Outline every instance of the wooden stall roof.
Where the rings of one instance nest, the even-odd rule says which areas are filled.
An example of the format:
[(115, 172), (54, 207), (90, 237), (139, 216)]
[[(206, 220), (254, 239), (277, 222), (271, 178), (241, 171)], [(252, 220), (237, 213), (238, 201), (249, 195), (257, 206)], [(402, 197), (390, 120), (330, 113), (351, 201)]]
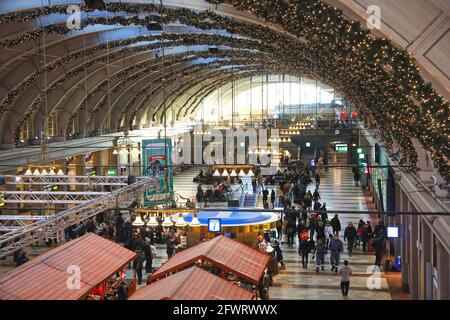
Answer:
[(269, 255), (260, 252), (239, 242), (224, 236), (219, 236), (213, 239), (203, 242), (195, 246), (180, 252), (176, 254), (172, 257), (157, 270), (153, 274), (150, 279), (152, 281), (164, 277), (170, 273), (178, 271), (195, 264), (195, 262), (201, 259), (208, 261), (214, 266), (218, 267), (227, 271), (231, 272), (242, 279), (254, 284), (258, 284), (270, 259)]
[[(64, 244), (48, 251), (6, 274), (0, 278), (0, 300), (75, 300), (80, 299), (135, 258), (136, 254), (108, 240), (89, 232), (89, 234)], [(74, 284), (70, 277), (76, 275), (71, 267), (80, 269), (80, 288), (71, 289), (70, 284)]]
[(136, 291), (129, 300), (251, 300), (253, 296), (252, 292), (241, 288), (217, 276), (198, 267), (194, 266), (153, 283)]

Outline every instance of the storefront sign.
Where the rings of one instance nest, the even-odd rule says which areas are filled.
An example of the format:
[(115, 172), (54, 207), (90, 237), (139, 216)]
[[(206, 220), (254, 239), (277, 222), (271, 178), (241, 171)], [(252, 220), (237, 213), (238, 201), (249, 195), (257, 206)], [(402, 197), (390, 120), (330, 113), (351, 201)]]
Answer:
[(221, 219), (214, 218), (210, 218), (209, 220), (208, 218), (208, 232), (217, 233), (223, 232), (222, 231), (222, 224)]

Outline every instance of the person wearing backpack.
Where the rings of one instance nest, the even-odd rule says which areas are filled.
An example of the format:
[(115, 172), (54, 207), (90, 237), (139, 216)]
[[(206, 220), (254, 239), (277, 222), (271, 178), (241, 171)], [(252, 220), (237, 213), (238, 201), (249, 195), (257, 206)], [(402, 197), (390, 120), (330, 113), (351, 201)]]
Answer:
[(311, 248), (311, 246), (310, 242), (307, 237), (305, 238), (303, 238), (300, 242), (298, 252), (302, 259), (302, 265), (304, 269), (307, 269), (309, 252), (310, 252)]
[(316, 258), (316, 273), (319, 273), (319, 269), (320, 267), (322, 271), (324, 271), (325, 257), (325, 253), (326, 255), (327, 251), (322, 239), (318, 239), (317, 241), (317, 245), (315, 247), (313, 259)]
[(353, 248), (358, 235), (357, 234), (356, 228), (353, 226), (352, 222), (349, 222), (347, 227), (344, 232), (344, 241), (347, 241), (347, 245), (348, 251), (350, 257), (352, 256)]
[(135, 270), (138, 280), (138, 285), (141, 285), (142, 283), (142, 277), (143, 273), (142, 273), (144, 261), (145, 261), (145, 256), (143, 252), (139, 249), (135, 251), (137, 255), (133, 262), (133, 269)]

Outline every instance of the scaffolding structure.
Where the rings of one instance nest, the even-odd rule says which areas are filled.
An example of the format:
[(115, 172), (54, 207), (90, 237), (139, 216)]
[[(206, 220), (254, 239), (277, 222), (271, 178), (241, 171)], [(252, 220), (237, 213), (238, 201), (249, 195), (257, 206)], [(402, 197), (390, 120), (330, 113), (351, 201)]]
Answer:
[(48, 205), (57, 204), (80, 204), (84, 202), (93, 200), (100, 197), (110, 194), (112, 192), (99, 192), (57, 191), (2, 191), (1, 193), (4, 195), (3, 202), (7, 204), (9, 203), (24, 204), (44, 204)]
[[(99, 213), (111, 208), (117, 207), (119, 203), (132, 199), (138, 199), (142, 197), (144, 191), (153, 190), (157, 188), (158, 179), (149, 177), (142, 178), (135, 183), (85, 202), (75, 207), (66, 210), (46, 218), (21, 227), (8, 229), (8, 232), (0, 236), (0, 258), (5, 257), (19, 250), (25, 246), (34, 244), (41, 240), (56, 237), (61, 234), (63, 234), (65, 229), (92, 217)], [(15, 224), (25, 223), (25, 221), (17, 220)]]
[[(40, 185), (44, 186), (51, 185), (60, 185), (105, 186), (117, 186), (122, 187), (128, 185), (128, 176), (84, 176), (62, 175), (6, 175), (1, 177), (3, 177), (6, 185)], [(137, 181), (146, 178), (144, 177), (137, 177)]]

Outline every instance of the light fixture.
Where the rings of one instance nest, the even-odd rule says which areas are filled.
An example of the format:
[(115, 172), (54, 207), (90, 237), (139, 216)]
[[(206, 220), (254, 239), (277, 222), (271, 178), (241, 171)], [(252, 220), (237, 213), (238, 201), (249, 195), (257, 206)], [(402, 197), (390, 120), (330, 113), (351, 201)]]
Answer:
[(16, 182), (20, 182), (21, 181), (21, 177), (20, 176), (16, 176), (15, 179)]
[(114, 149), (113, 153), (114, 155), (118, 155), (120, 153), (116, 150), (118, 149)]
[(249, 156), (250, 155), (254, 154), (253, 153), (253, 152), (250, 148), (248, 151)]
[(289, 138), (288, 137), (287, 142), (292, 142), (291, 138)]
[(59, 171), (57, 173), (58, 176), (63, 176), (64, 174), (64, 173), (60, 168)]
[(261, 149), (260, 153), (261, 155), (265, 155), (266, 153), (267, 152), (263, 149)]
[(185, 227), (187, 224), (187, 222), (185, 221), (182, 213), (180, 213), (176, 222), (175, 226), (178, 227)]
[(246, 175), (244, 171), (245, 170), (240, 170), (239, 177), (245, 177)]
[(154, 214), (151, 214), (149, 221), (147, 222), (147, 226), (154, 227), (158, 226), (159, 224)]
[(225, 168), (222, 174), (223, 177), (228, 177), (229, 175), (227, 170)]
[(47, 170), (45, 169), (43, 169), (41, 174), (44, 176), (47, 176), (48, 174)]
[(258, 155), (259, 154), (259, 150), (257, 148), (254, 152), (255, 155)]
[(38, 169), (35, 169), (35, 171), (33, 173), (34, 176), (36, 176), (40, 175), (40, 173)]
[(32, 175), (32, 173), (30, 169), (28, 168), (24, 174), (25, 175)]
[(194, 213), (193, 216), (191, 223), (188, 224), (192, 227), (196, 227), (201, 225), (197, 215), (198, 214)]
[(220, 173), (218, 169), (217, 168), (213, 174), (213, 176), (217, 176), (215, 177), (220, 176)]
[(53, 175), (54, 176), (56, 174), (53, 168), (52, 168), (49, 173), (49, 175)]
[(237, 170), (233, 169), (230, 175), (230, 177), (236, 177), (237, 175), (236, 171)]
[(169, 215), (166, 214), (166, 215), (163, 222), (162, 221), (162, 226), (164, 227), (168, 227), (173, 226), (173, 223), (169, 216)]
[(247, 175), (249, 177), (253, 177), (254, 175), (253, 171), (251, 170), (253, 169), (250, 169)]
[(141, 226), (145, 225), (145, 224), (142, 219), (140, 214), (139, 213), (136, 217), (136, 218), (132, 224), (134, 226)]

